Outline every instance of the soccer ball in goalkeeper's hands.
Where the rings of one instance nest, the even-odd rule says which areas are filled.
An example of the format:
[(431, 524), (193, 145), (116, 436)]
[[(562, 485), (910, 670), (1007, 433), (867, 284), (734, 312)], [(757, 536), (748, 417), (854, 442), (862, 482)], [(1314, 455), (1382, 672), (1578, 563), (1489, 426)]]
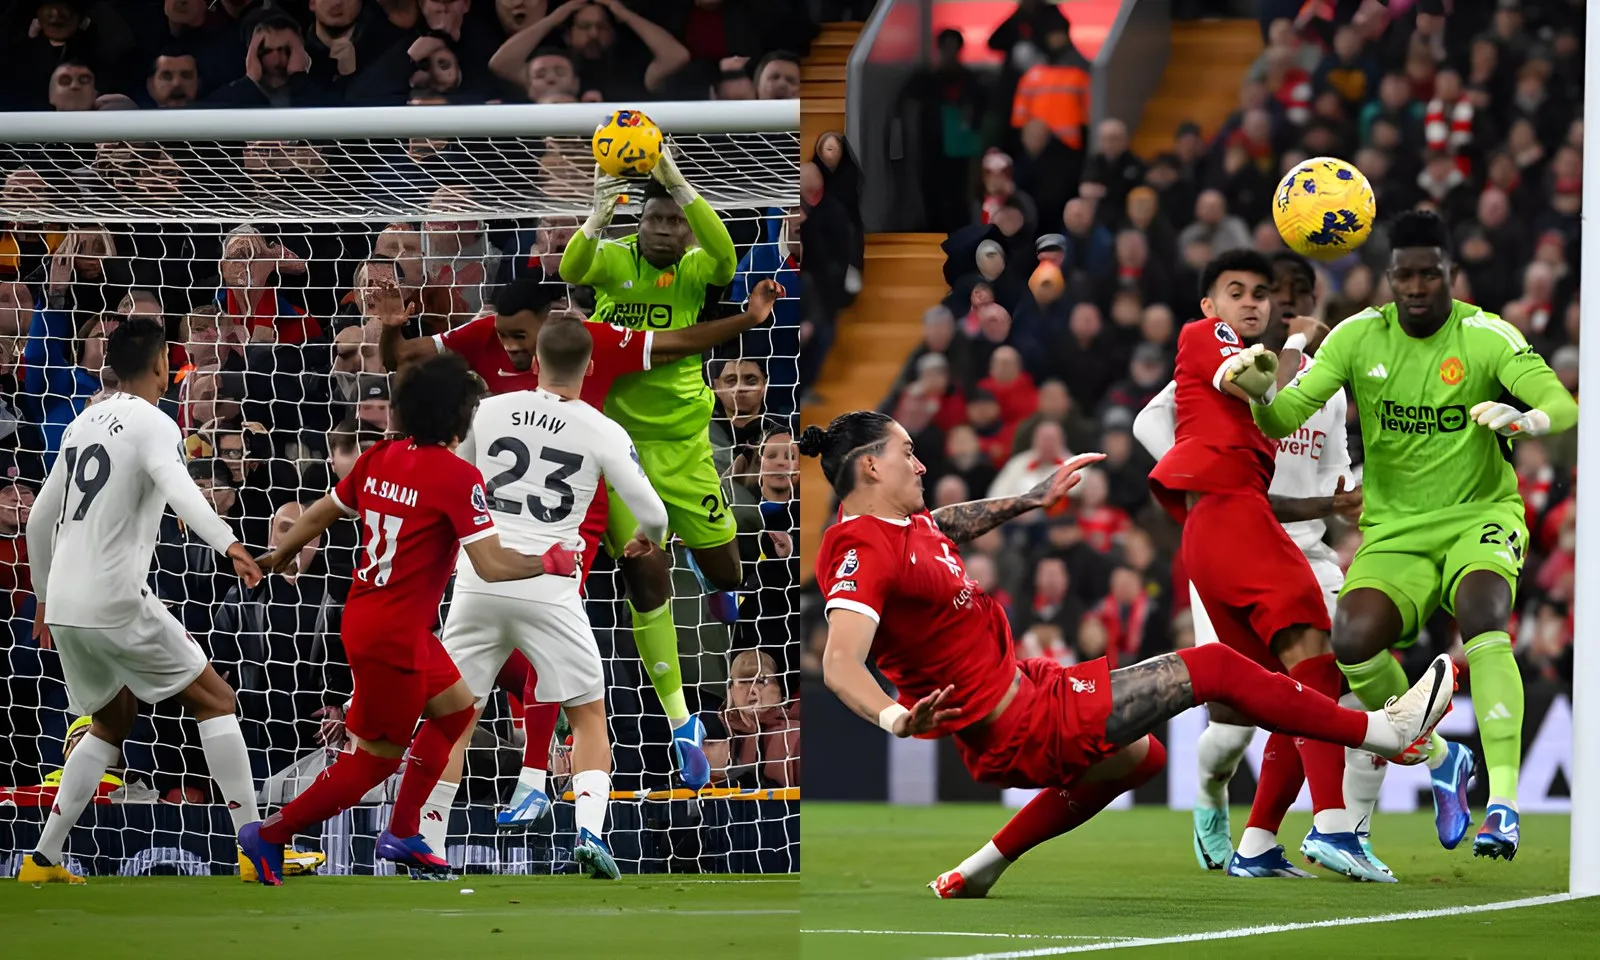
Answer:
[(663, 145), (663, 136), (659, 127), (640, 110), (619, 110), (608, 117), (595, 131), (592, 142), (593, 152), (596, 162), (605, 174), (615, 177), (641, 178), (647, 176), (660, 159)]
[(1370, 235), (1376, 210), (1373, 191), (1366, 177), (1352, 165), (1338, 158), (1320, 157), (1300, 162), (1280, 181), (1273, 199), (1273, 214), (1276, 227), (1287, 245), (1298, 253), (1319, 260), (1334, 260), (1360, 247)]

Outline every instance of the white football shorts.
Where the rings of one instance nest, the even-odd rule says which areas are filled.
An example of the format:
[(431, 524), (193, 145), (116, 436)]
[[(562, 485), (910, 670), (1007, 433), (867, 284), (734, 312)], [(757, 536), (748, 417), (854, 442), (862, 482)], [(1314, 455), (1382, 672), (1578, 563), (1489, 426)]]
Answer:
[(496, 678), (514, 649), (523, 651), (539, 674), (535, 693), (540, 702), (577, 706), (603, 699), (605, 690), (604, 672), (597, 643), (580, 599), (553, 603), (475, 593), (456, 593), (442, 636), (443, 644), (475, 697), (481, 702), (493, 691)]
[[(1324, 549), (1307, 551), (1307, 559), (1323, 593), (1331, 623), (1334, 616), (1338, 597), (1345, 580), (1344, 573), (1338, 565), (1336, 556), (1331, 549), (1319, 544)], [(1192, 582), (1189, 587), (1195, 646), (1218, 642), (1217, 633)]]
[(158, 599), (146, 591), (139, 614), (133, 621), (118, 627), (80, 627), (49, 624), (67, 685), (70, 708), (79, 716), (91, 715), (109, 704), (125, 686), (141, 701), (156, 704), (181, 692), (199, 678), (209, 663), (208, 655)]

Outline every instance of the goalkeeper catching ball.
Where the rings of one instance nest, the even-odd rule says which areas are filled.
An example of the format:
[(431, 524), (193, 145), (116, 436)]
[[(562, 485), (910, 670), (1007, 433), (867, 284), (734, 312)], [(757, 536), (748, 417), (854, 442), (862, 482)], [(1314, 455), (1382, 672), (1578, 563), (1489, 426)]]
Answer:
[[(1551, 369), (1512, 323), (1451, 297), (1450, 236), (1435, 213), (1412, 210), (1394, 219), (1388, 280), (1396, 301), (1362, 311), (1336, 326), (1322, 343), (1313, 366), (1271, 398), (1273, 357), (1241, 354), (1227, 375), (1255, 400), (1254, 419), (1269, 438), (1287, 437), (1344, 386), (1350, 387), (1360, 414), (1365, 456), (1361, 546), (1350, 566), (1334, 620), (1333, 647), (1352, 692), (1370, 708), (1406, 691), (1406, 676), (1389, 649), (1413, 644), (1421, 627), (1440, 606), (1456, 618), (1463, 639), (1489, 783), (1489, 806), (1473, 854), (1510, 860), (1518, 850), (1517, 780), (1520, 764), (1524, 695), (1508, 631), (1528, 541), (1524, 505), (1509, 457), (1512, 441), (1566, 430), (1576, 423), (1577, 405)], [(1453, 850), (1472, 825), (1466, 790), (1475, 770), (1471, 751), (1434, 734), (1427, 745), (1440, 843)], [(1300, 351), (1286, 348), (1279, 363), (1298, 369)]]
[[(643, 192), (643, 206), (637, 232), (617, 240), (601, 239), (620, 200), (634, 185), (596, 170), (594, 211), (565, 248), (558, 273), (565, 283), (594, 287), (598, 297), (595, 319), (645, 333), (681, 329), (697, 323), (706, 304), (708, 288), (730, 283), (738, 261), (733, 241), (718, 216), (681, 173), (665, 147)], [(698, 354), (617, 379), (608, 397), (605, 412), (631, 434), (643, 469), (668, 509), (670, 530), (688, 547), (706, 592), (736, 590), (743, 580), (734, 519), (724, 499), (708, 432), (714, 397), (703, 375)], [(656, 564), (662, 569), (627, 578), (635, 644), (673, 729), (674, 747), (686, 786), (704, 786), (709, 772), (699, 749), (706, 731), (685, 703), (670, 601), (670, 559), (661, 551), (639, 558), (623, 558), (622, 549), (638, 526), (621, 497), (611, 496), (606, 548), (622, 564)], [(738, 616), (731, 597), (715, 597), (718, 617), (730, 622)], [(663, 584), (659, 594), (647, 596), (635, 587), (643, 582)]]

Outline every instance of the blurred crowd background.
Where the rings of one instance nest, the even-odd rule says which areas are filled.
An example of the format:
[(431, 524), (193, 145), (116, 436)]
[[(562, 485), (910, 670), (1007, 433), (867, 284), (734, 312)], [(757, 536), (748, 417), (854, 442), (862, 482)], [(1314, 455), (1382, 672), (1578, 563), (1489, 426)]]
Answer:
[[(1133, 154), (1127, 119), (1108, 116), (1090, 130), (1090, 65), (1073, 44), (1064, 7), (1023, 0), (987, 41), (1005, 60), (998, 70), (980, 71), (962, 62), (963, 34), (950, 30), (936, 37), (936, 61), (904, 91), (920, 112), (922, 185), (929, 229), (945, 234), (947, 297), (924, 306), (923, 337), (881, 402), (915, 437), (930, 506), (1023, 492), (1074, 452), (1104, 451), (1109, 458), (1076, 489), (1069, 508), (1016, 520), (963, 548), (968, 572), (1009, 611), (1019, 654), (1073, 661), (1105, 655), (1124, 664), (1193, 642), (1186, 576), (1175, 558), (1179, 530), (1148, 495), (1150, 458), (1130, 434), (1135, 415), (1170, 380), (1178, 329), (1200, 316), (1197, 280), (1207, 259), (1231, 249), (1282, 250), (1268, 204), (1281, 174), (1308, 157), (1331, 155), (1354, 161), (1376, 188), (1379, 221), (1371, 241), (1355, 254), (1318, 266), (1317, 314), (1329, 324), (1387, 300), (1385, 219), (1419, 206), (1440, 211), (1454, 232), (1455, 295), (1515, 323), (1576, 393), (1584, 16), (1583, 0), (1340, 0), (1261, 4), (1263, 49), (1239, 89), (1237, 108), (1216, 132), (1184, 122), (1159, 153)], [(1519, 592), (1513, 637), (1526, 676), (1570, 687), (1576, 438), (1571, 434), (1517, 444), (1515, 464), (1534, 542)], [(1427, 658), (1460, 647), (1453, 622), (1441, 614), (1408, 657)], [(1064, 296), (1041, 303), (1028, 282), (1043, 261), (1057, 263), (1066, 279)], [(1360, 541), (1360, 531), (1332, 522), (1328, 536), (1346, 565)], [(808, 617), (807, 671), (818, 670), (823, 627)], [(1362, 453), (1359, 419), (1352, 405), (1348, 446), (1359, 476)]]
[[(498, 185), (481, 159), (494, 145), (416, 138), (363, 146), (314, 141), (6, 146), (0, 153), (5, 209), (58, 211), (61, 217), (0, 222), (0, 618), (0, 787), (33, 784), (59, 764), (68, 717), (58, 658), (30, 638), (34, 605), (22, 529), (67, 423), (116, 385), (104, 363), (104, 337), (128, 316), (156, 316), (168, 328), (174, 382), (161, 407), (183, 427), (191, 474), (250, 549), (263, 552), (387, 430), (390, 383), (381, 353), (372, 289), (397, 282), (413, 309), (406, 336), (436, 335), (489, 312), (522, 310), (531, 286), (551, 281), (577, 217), (504, 218), (460, 212)], [(0, 15), (0, 110), (79, 111), (600, 101), (788, 99), (797, 96), (800, 60), (818, 27), (799, 0), (249, 0), (114, 2), (15, 0)], [(795, 581), (793, 416), (798, 372), (804, 210), (720, 210), (743, 257), (734, 283), (708, 295), (708, 317), (738, 312), (751, 285), (770, 276), (788, 289), (771, 323), (705, 360), (719, 403), (711, 428), (747, 567), (739, 623), (717, 622), (681, 558), (674, 584), (687, 691), (748, 786), (797, 785), (798, 702), (791, 692), (799, 645), (788, 618)], [(257, 777), (264, 779), (342, 735), (341, 712), (352, 687), (338, 639), (338, 614), (349, 587), (359, 531), (344, 521), (304, 552), (299, 577), (271, 579), (259, 593), (244, 593), (220, 559), (169, 515), (150, 582), (236, 688)], [(608, 664), (618, 789), (665, 786), (670, 776), (667, 724), (634, 653), (608, 560), (589, 582), (590, 612)], [(174, 708), (158, 707), (143, 719), (124, 751), (128, 778), (147, 783), (164, 799), (206, 800), (210, 786), (198, 741)], [(524, 201), (589, 199), (589, 143), (533, 140), (506, 148), (506, 177), (523, 161)], [(326, 215), (342, 198), (365, 197), (386, 184), (407, 187), (420, 215), (384, 222)], [(485, 763), (516, 768), (520, 715), (497, 699)], [(72, 212), (106, 200), (186, 209), (183, 218), (80, 218)], [(276, 219), (231, 220), (206, 206), (213, 194), (275, 203)], [(563, 287), (554, 314), (590, 315), (593, 291)], [(493, 803), (493, 785), (468, 780), (474, 799)]]

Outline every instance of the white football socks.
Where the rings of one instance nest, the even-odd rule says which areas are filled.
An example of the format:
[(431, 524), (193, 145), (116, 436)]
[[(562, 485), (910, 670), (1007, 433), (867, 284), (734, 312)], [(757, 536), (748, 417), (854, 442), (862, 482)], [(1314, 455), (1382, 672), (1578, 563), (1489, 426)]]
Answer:
[(83, 811), (98, 791), (98, 785), (105, 772), (120, 757), (120, 748), (100, 739), (91, 732), (86, 734), (72, 751), (63, 768), (55, 803), (42, 831), (35, 850), (54, 864), (59, 864), (65, 840)]
[(454, 800), (459, 788), (459, 783), (440, 781), (435, 784), (422, 808), (419, 830), (424, 840), (436, 855), (444, 858), (450, 815)]
[(961, 873), (970, 894), (984, 894), (996, 882), (1012, 862), (1004, 857), (992, 840), (961, 862), (956, 869)]
[(1244, 858), (1253, 858), (1266, 853), (1278, 845), (1275, 835), (1261, 828), (1253, 827), (1246, 827), (1242, 833), (1237, 849), (1237, 854)]
[(602, 839), (612, 779), (606, 771), (594, 769), (577, 772), (572, 776), (571, 785), (575, 800), (575, 827), (580, 831), (586, 829), (595, 836)]
[(510, 805), (514, 807), (521, 803), (532, 791), (545, 792), (548, 772), (544, 769), (523, 766), (520, 771), (517, 782), (512, 796)]
[(201, 721), (197, 724), (204, 753), (211, 777), (215, 782), (228, 809), (236, 832), (246, 825), (260, 820), (257, 804), (257, 795), (248, 755), (239, 722), (235, 715), (229, 714)]
[(1196, 799), (1196, 806), (1212, 809), (1224, 808), (1228, 802), (1228, 786), (1255, 732), (1255, 728), (1211, 721), (1200, 735), (1197, 746), (1199, 773), (1199, 788)]
[[(1354, 821), (1353, 829), (1358, 833), (1370, 833), (1372, 815), (1376, 806), (1387, 769), (1387, 761), (1377, 755), (1354, 748), (1346, 748), (1346, 763), (1343, 785), (1346, 807)], [(1341, 705), (1354, 710), (1364, 709), (1359, 698), (1352, 694), (1345, 694), (1340, 701)]]

